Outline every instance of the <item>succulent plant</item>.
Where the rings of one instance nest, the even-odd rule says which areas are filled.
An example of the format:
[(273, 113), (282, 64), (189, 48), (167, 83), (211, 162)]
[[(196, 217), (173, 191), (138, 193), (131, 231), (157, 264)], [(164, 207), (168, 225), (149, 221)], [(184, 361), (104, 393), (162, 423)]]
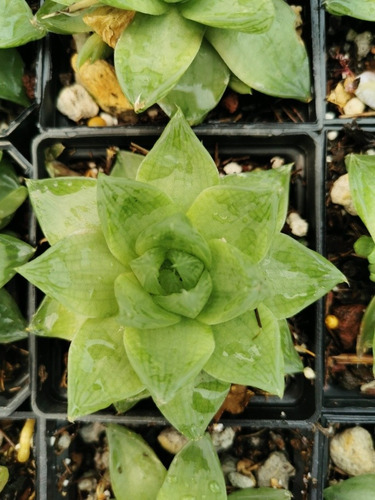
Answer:
[(375, 21), (375, 8), (374, 3), (370, 0), (323, 0), (323, 4), (325, 9), (330, 13), (337, 16), (347, 16), (363, 20), (371, 21)]

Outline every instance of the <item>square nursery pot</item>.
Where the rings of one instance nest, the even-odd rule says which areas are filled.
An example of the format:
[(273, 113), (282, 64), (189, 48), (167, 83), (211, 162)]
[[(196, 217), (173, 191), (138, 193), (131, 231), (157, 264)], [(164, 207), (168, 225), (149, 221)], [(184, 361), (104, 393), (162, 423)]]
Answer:
[[(30, 395), (29, 378), (29, 353), (28, 338), (5, 344), (0, 344), (1, 361), (0, 362), (1, 386), (0, 395), (0, 417), (5, 417), (12, 414), (25, 400)], [(25, 280), (16, 274), (4, 287), (10, 294), (15, 301), (19, 309), (22, 316), (28, 321), (30, 318), (30, 306), (29, 297), (30, 288)], [(31, 218), (29, 203), (28, 205), (27, 199), (17, 210), (13, 218), (8, 225), (3, 228), (2, 231), (11, 231), (15, 233), (19, 239), (29, 242), (29, 237)], [(11, 161), (16, 173), (20, 178), (30, 176), (31, 166), (13, 145), (6, 141), (0, 141), (0, 150), (3, 154), (3, 157)]]
[[(305, 240), (309, 247), (319, 250), (321, 244), (319, 231), (322, 199), (321, 190), (316, 187), (321, 185), (321, 169), (316, 168), (316, 162), (319, 156), (320, 140), (313, 134), (302, 133), (292, 134), (284, 133), (273, 135), (271, 131), (266, 134), (241, 134), (234, 128), (219, 135), (198, 134), (199, 138), (211, 154), (223, 161), (249, 161), (258, 165), (266, 165), (275, 157), (282, 157), (286, 163), (294, 162), (296, 172), (291, 185), (290, 208), (296, 211), (309, 222), (309, 229)], [(321, 375), (322, 307), (319, 301), (292, 319), (291, 326), (305, 352), (301, 353), (306, 367), (315, 371), (315, 379), (307, 378), (301, 373), (287, 378), (285, 394), (282, 399), (256, 391), (245, 411), (239, 415), (233, 416), (223, 415), (229, 418), (233, 425), (243, 422), (254, 421), (288, 426), (293, 422), (316, 421), (320, 416), (322, 381)], [(88, 134), (81, 130), (50, 131), (40, 135), (33, 142), (33, 163), (40, 178), (48, 177), (44, 166), (46, 149), (57, 143), (62, 143), (66, 148), (58, 160), (73, 170), (79, 161), (81, 167), (88, 161), (97, 168), (104, 168), (106, 164), (106, 149), (114, 146), (127, 151), (133, 143), (149, 150), (158, 137), (148, 135), (141, 126), (138, 130), (103, 129), (100, 133), (95, 131)], [(69, 343), (59, 339), (31, 336), (32, 362), (32, 406), (37, 415), (49, 418), (65, 419), (67, 407), (66, 394), (66, 371)], [(141, 421), (165, 422), (158, 410), (146, 399), (125, 414), (117, 416), (118, 421), (124, 422)], [(102, 418), (109, 418), (115, 414), (112, 409), (100, 412)], [(37, 303), (42, 299), (41, 294), (37, 293)]]
[[(321, 60), (320, 64), (321, 78), (323, 90), (323, 110), (324, 124), (329, 127), (351, 122), (354, 118), (361, 125), (370, 125), (375, 123), (374, 99), (372, 98), (372, 108), (367, 105), (359, 109), (353, 103), (346, 105), (342, 95), (342, 86), (347, 78), (357, 77), (366, 71), (374, 71), (374, 56), (373, 51), (374, 45), (375, 23), (361, 20), (346, 16), (335, 16), (327, 12), (322, 4), (320, 13)], [(331, 94), (335, 89), (338, 101)], [(353, 83), (356, 88), (358, 81)], [(358, 96), (362, 97), (360, 92)]]
[[(272, 125), (279, 129), (289, 126), (303, 130), (316, 129), (320, 127), (322, 122), (321, 103), (319, 43), (318, 30), (318, 11), (317, 0), (299, 0), (295, 2), (287, 0), (287, 3), (301, 8), (302, 24), (302, 38), (305, 44), (309, 58), (312, 90), (312, 99), (308, 104), (296, 100), (276, 98), (254, 91), (252, 95), (241, 95), (227, 89), (219, 104), (208, 115), (202, 124), (196, 127), (203, 131), (217, 126), (224, 127), (229, 127), (235, 126), (253, 129), (266, 128)], [(71, 68), (70, 59), (75, 50), (72, 36), (49, 34), (46, 39), (46, 45), (43, 60), (43, 79), (42, 100), (39, 119), (41, 130), (47, 130), (53, 128), (80, 126), (86, 126), (84, 120), (77, 124), (58, 111), (56, 107), (57, 98), (62, 87), (74, 83), (74, 73)], [(132, 114), (125, 125), (131, 127), (135, 125), (152, 126), (165, 125), (168, 119), (158, 106), (154, 106), (149, 113), (147, 111), (139, 115)], [(119, 125), (124, 125), (124, 121), (119, 118)]]
[[(281, 481), (292, 492), (294, 500), (317, 500), (318, 466), (318, 433), (308, 427), (294, 428), (260, 427), (256, 426), (232, 427), (219, 425), (208, 428), (222, 466), (228, 493), (239, 489), (239, 485), (259, 483), (258, 470), (263, 466), (263, 481), (267, 481), (267, 470), (275, 455), (281, 458), (286, 474), (272, 479)], [(65, 420), (47, 420), (44, 435), (39, 434), (37, 464), (39, 473), (38, 500), (77, 500), (99, 492), (112, 492), (108, 468), (108, 444), (105, 431), (106, 427), (101, 421), (71, 423)], [(127, 425), (130, 430), (139, 434), (151, 447), (167, 469), (174, 456), (169, 450), (169, 446), (162, 445), (170, 431), (175, 436), (173, 429), (162, 425), (146, 425), (138, 423)], [(252, 472), (243, 471), (249, 464), (253, 464)], [(271, 476), (277, 476), (274, 467)]]
[(356, 342), (363, 313), (375, 292), (374, 284), (369, 278), (368, 260), (355, 255), (353, 243), (362, 235), (368, 235), (366, 227), (358, 216), (349, 214), (341, 205), (332, 202), (331, 191), (335, 181), (347, 173), (344, 158), (349, 153), (372, 153), (375, 139), (375, 129), (368, 127), (359, 128), (356, 124), (349, 124), (342, 128), (334, 127), (328, 129), (325, 135), (326, 145), (325, 159), (326, 171), (325, 250), (327, 258), (332, 262), (345, 274), (349, 281), (349, 286), (342, 284), (337, 286), (327, 295), (325, 303), (325, 316), (332, 315), (338, 318), (338, 324), (334, 325), (327, 320), (325, 339), (325, 376), (323, 406), (326, 411), (340, 414), (350, 410), (357, 413), (373, 414), (375, 409), (374, 377), (372, 369), (372, 352), (359, 357), (356, 354)]
[(2, 500), (24, 499), (39, 498), (38, 493), (39, 468), (37, 468), (36, 462), (39, 455), (39, 443), (45, 432), (43, 421), (36, 421), (35, 416), (29, 411), (16, 411), (13, 416), (0, 419), (0, 465), (8, 467), (9, 478), (4, 488), (1, 492), (1, 496)]

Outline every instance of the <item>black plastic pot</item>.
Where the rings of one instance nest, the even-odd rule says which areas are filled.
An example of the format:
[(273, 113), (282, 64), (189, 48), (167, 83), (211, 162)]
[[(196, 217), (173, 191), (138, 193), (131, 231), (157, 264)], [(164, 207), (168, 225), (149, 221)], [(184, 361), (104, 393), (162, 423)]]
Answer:
[[(309, 223), (308, 243), (311, 248), (318, 249), (320, 245), (318, 237), (321, 197), (315, 186), (320, 185), (320, 171), (316, 164), (319, 154), (319, 138), (313, 134), (300, 133), (291, 135), (286, 133), (276, 134), (240, 134), (233, 128), (230, 134), (226, 133), (198, 134), (204, 145), (212, 154), (216, 152), (221, 158), (240, 158), (250, 154), (252, 161), (268, 163), (274, 156), (282, 156), (287, 163), (293, 162), (300, 175), (291, 187), (291, 205), (297, 209), (301, 216), (307, 218)], [(315, 359), (309, 358), (308, 363), (315, 364), (316, 376), (315, 381), (307, 380), (302, 373), (288, 379), (284, 398), (258, 395), (252, 398), (249, 406), (243, 414), (230, 420), (239, 423), (253, 420), (266, 423), (277, 421), (286, 426), (293, 422), (315, 421), (319, 418), (321, 402), (321, 371), (320, 364), (321, 334), (321, 309), (319, 304), (309, 308), (298, 316), (303, 335), (309, 349), (317, 354)], [(58, 133), (50, 131), (37, 137), (33, 142), (33, 164), (38, 167), (38, 176), (46, 177), (44, 166), (44, 150), (57, 142), (61, 142), (66, 147), (60, 161), (73, 161), (99, 158), (104, 159), (106, 148), (113, 145), (126, 150), (133, 142), (147, 149), (151, 148), (158, 136), (146, 134), (144, 128), (139, 128), (133, 136), (134, 131), (105, 129), (99, 133), (92, 131), (89, 135), (80, 130), (63, 130)], [(62, 340), (30, 337), (34, 363), (32, 370), (32, 403), (34, 411), (39, 415), (49, 418), (66, 418), (66, 389), (62, 383), (69, 343)], [(145, 422), (150, 418), (160, 419), (160, 414), (155, 407), (147, 402), (136, 406), (125, 415), (117, 417), (119, 421), (125, 422), (140, 419)], [(104, 418), (108, 412), (100, 412)], [(109, 415), (114, 415), (110, 409)]]
[[(269, 96), (255, 91), (253, 96), (239, 96), (240, 106), (236, 112), (231, 114), (220, 105), (211, 112), (202, 125), (196, 128), (204, 132), (208, 128), (218, 126), (226, 128), (226, 124), (231, 127), (254, 129), (266, 128), (271, 125), (280, 130), (287, 126), (301, 130), (308, 130), (321, 128), (322, 119), (320, 103), (322, 99), (320, 81), (319, 37), (314, 35), (318, 32), (318, 0), (301, 0), (297, 2), (287, 0), (287, 3), (301, 5), (303, 22), (302, 31), (302, 37), (307, 49), (310, 62), (312, 89), (312, 99), (310, 103), (303, 103), (295, 100), (281, 99)], [(63, 35), (51, 35), (47, 37), (44, 60), (43, 94), (39, 120), (42, 131), (54, 128), (76, 127), (77, 125), (55, 109), (57, 96), (64, 82), (72, 82), (73, 78), (70, 63), (70, 58), (72, 54), (71, 37)], [(145, 112), (140, 118), (139, 124), (154, 125)], [(161, 124), (165, 124), (169, 120), (165, 117)]]
[[(1, 370), (5, 370), (6, 363), (11, 363), (15, 365), (14, 376), (9, 381), (5, 380), (5, 390), (0, 393), (0, 417), (5, 417), (11, 415), (25, 400), (30, 395), (29, 374), (29, 352), (28, 339), (6, 344), (0, 344), (1, 356)], [(16, 275), (4, 286), (16, 301), (25, 319), (30, 320), (29, 295), (30, 289), (26, 281)], [(6, 141), (0, 141), (0, 149), (6, 158), (10, 159), (18, 175), (22, 177), (30, 176), (32, 167), (12, 144)], [(17, 211), (13, 219), (6, 228), (18, 232), (27, 238), (29, 225), (31, 218), (30, 209), (27, 200)]]

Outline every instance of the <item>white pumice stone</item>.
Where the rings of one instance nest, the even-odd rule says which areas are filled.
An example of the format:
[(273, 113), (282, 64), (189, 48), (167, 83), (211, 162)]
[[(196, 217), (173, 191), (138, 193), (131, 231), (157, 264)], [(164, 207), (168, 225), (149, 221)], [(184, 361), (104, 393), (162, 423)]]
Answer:
[(235, 431), (230, 427), (226, 427), (221, 431), (212, 430), (211, 436), (213, 444), (217, 451), (225, 450), (229, 448), (233, 443), (235, 435)]
[(359, 97), (356, 91), (357, 97), (352, 98), (347, 102), (343, 108), (345, 115), (355, 115), (360, 114), (364, 112), (366, 106), (364, 100), (363, 102), (362, 97), (360, 94)]
[(354, 206), (350, 190), (349, 179), (349, 174), (344, 174), (337, 179), (332, 186), (330, 194), (332, 203), (338, 204), (344, 207), (347, 212), (352, 215), (357, 215), (357, 212)]
[(257, 477), (258, 475), (258, 487), (270, 487), (276, 482), (281, 487), (288, 490), (289, 478), (295, 475), (295, 469), (282, 452), (275, 451), (270, 454), (268, 458), (258, 470)]
[(175, 455), (179, 452), (188, 441), (189, 440), (174, 428), (165, 428), (158, 436), (158, 441), (163, 448), (170, 453)]
[(254, 477), (244, 475), (238, 472), (230, 472), (228, 475), (228, 479), (232, 486), (242, 489), (247, 488), (252, 488), (256, 486), (256, 481)]
[(371, 47), (371, 44), (373, 36), (371, 32), (369, 31), (365, 31), (355, 36), (354, 41), (357, 51), (357, 55), (359, 59), (362, 59), (367, 56), (370, 51)]
[(233, 174), (237, 174), (242, 172), (242, 166), (235, 162), (231, 162), (229, 163), (223, 167), (224, 172), (228, 175)]
[(335, 465), (351, 476), (355, 476), (368, 473), (375, 473), (375, 454), (372, 436), (366, 429), (360, 426), (357, 426), (346, 429), (340, 433), (336, 434), (332, 439), (330, 445), (330, 456)]
[(291, 212), (288, 216), (286, 220), (286, 221), (290, 228), (293, 235), (300, 237), (305, 237), (308, 231), (308, 225), (307, 221), (300, 217), (300, 215), (296, 212)]
[(73, 121), (77, 122), (83, 119), (91, 118), (98, 115), (99, 107), (91, 96), (82, 85), (75, 83), (75, 84), (65, 87), (61, 90), (58, 96), (56, 105), (58, 110)]
[(335, 140), (338, 136), (338, 132), (336, 131), (329, 131), (327, 134), (327, 138), (332, 141)]

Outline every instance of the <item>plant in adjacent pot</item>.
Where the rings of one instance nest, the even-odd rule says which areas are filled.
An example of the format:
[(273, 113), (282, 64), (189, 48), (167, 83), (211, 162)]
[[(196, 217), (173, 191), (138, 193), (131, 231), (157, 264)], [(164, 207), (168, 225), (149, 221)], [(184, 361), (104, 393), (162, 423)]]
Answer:
[(0, 344), (7, 344), (2, 346), (0, 389), (0, 395), (7, 394), (6, 400), (17, 391), (15, 381), (22, 371), (28, 373), (25, 363), (26, 358), (25, 353), (21, 356), (22, 349), (17, 349), (17, 342), (28, 337), (26, 330), (27, 323), (22, 313), (20, 305), (11, 294), (17, 295), (17, 285), (13, 285), (12, 279), (16, 273), (15, 267), (27, 262), (34, 253), (34, 248), (20, 238), (16, 224), (10, 224), (17, 210), (24, 202), (27, 196), (27, 188), (21, 182), (11, 161), (0, 152)]
[(74, 419), (114, 404), (123, 409), (150, 394), (161, 412), (180, 431), (193, 438), (201, 435), (223, 401), (231, 383), (251, 385), (282, 397), (285, 374), (301, 370), (302, 364), (294, 348), (286, 319), (320, 298), (337, 283), (345, 280), (344, 275), (320, 255), (280, 232), (286, 216), (291, 166), (220, 178), (215, 163), (188, 125), (179, 111), (137, 169), (136, 180), (100, 175), (98, 180), (72, 177), (28, 181), (30, 199), (41, 227), (51, 247), (39, 257), (18, 268), (18, 272), (47, 294), (32, 322), (31, 331), (71, 339), (68, 361), (68, 417)]

